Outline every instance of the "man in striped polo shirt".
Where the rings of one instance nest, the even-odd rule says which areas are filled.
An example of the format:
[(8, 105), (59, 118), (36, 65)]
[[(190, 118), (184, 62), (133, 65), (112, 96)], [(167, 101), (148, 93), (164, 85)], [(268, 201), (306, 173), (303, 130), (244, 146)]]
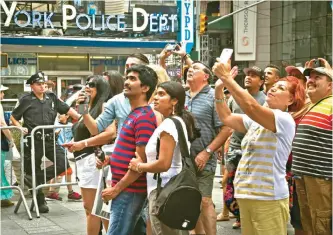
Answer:
[(307, 92), (312, 104), (306, 114), (302, 117), (297, 129), (293, 144), (293, 155), (292, 170), (295, 176), (296, 188), (301, 214), (301, 220), (303, 228), (307, 233), (315, 235), (320, 234), (325, 235), (332, 234), (331, 228), (332, 218), (332, 100), (332, 83), (333, 73), (331, 67), (327, 66), (328, 67), (308, 68), (304, 71), (304, 75), (309, 77), (307, 84)]
[(112, 175), (112, 187), (103, 190), (102, 195), (104, 201), (112, 200), (110, 221), (107, 235), (125, 235), (132, 234), (135, 226), (139, 218), (147, 196), (147, 190), (146, 175), (129, 170), (128, 167), (130, 160), (135, 157), (135, 151), (142, 157), (145, 162), (145, 147), (154, 131), (157, 126), (155, 115), (152, 108), (147, 104), (157, 84), (157, 75), (151, 68), (144, 65), (135, 65), (127, 69), (126, 74), (126, 80), (124, 86), (124, 94), (129, 100), (131, 107), (131, 111), (121, 128), (110, 162)]
[(213, 181), (214, 179), (217, 162), (217, 157), (214, 152), (223, 145), (231, 133), (231, 129), (225, 126), (223, 126), (216, 112), (214, 102), (215, 93), (214, 89), (209, 86), (209, 81), (212, 80), (212, 74), (209, 68), (204, 64), (198, 61), (195, 61), (188, 70), (187, 79), (190, 89), (186, 94), (185, 108), (193, 114), (197, 124), (201, 131), (201, 137), (196, 139), (191, 145), (191, 156), (194, 157), (199, 171), (197, 174), (197, 178), (202, 197), (202, 209), (200, 218), (194, 231), (197, 234), (216, 234), (216, 214), (212, 200)]

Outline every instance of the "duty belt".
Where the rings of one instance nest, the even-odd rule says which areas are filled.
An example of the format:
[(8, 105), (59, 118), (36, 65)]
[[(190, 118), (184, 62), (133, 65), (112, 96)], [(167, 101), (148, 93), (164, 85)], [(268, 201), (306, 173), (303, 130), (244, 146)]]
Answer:
[(35, 135), (35, 140), (41, 140), (39, 141), (43, 140), (48, 141), (53, 141), (54, 139), (54, 138), (53, 134), (49, 133), (48, 134), (44, 134), (44, 137), (42, 133), (42, 132), (36, 132)]

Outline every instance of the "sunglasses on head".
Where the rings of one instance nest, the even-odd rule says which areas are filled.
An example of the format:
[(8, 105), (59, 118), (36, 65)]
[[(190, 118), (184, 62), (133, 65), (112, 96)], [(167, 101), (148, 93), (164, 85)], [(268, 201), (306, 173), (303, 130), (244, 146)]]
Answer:
[(96, 83), (92, 82), (87, 82), (86, 85), (87, 86), (90, 88), (95, 88), (96, 87)]

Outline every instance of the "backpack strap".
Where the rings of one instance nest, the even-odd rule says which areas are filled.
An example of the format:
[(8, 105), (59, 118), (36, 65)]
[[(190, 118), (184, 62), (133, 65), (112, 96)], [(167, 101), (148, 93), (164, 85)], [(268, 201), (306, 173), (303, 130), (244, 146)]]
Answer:
[[(158, 196), (161, 189), (162, 180), (160, 176), (160, 173), (154, 173), (153, 179), (154, 178), (156, 181), (157, 179), (157, 196)], [(156, 151), (157, 155), (156, 153), (156, 159), (157, 161), (159, 157), (160, 143), (160, 138), (157, 138)]]
[[(184, 130), (180, 121), (176, 118), (170, 118), (174, 123), (177, 129), (178, 135), (178, 140), (182, 157), (183, 167), (185, 166), (192, 170), (195, 174), (196, 172), (196, 165), (194, 159), (190, 156), (188, 148), (188, 144), (187, 144), (184, 132)], [(190, 162), (188, 161), (189, 159), (190, 161)]]

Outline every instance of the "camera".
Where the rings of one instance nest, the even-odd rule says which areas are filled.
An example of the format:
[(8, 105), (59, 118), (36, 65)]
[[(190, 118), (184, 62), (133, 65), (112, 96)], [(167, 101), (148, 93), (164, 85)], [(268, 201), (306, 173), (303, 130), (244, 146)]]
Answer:
[(323, 67), (321, 65), (321, 61), (318, 59), (317, 58), (314, 62), (314, 68)]
[(103, 150), (99, 147), (95, 147), (94, 150), (95, 155), (100, 161), (104, 162), (105, 158), (105, 155)]

